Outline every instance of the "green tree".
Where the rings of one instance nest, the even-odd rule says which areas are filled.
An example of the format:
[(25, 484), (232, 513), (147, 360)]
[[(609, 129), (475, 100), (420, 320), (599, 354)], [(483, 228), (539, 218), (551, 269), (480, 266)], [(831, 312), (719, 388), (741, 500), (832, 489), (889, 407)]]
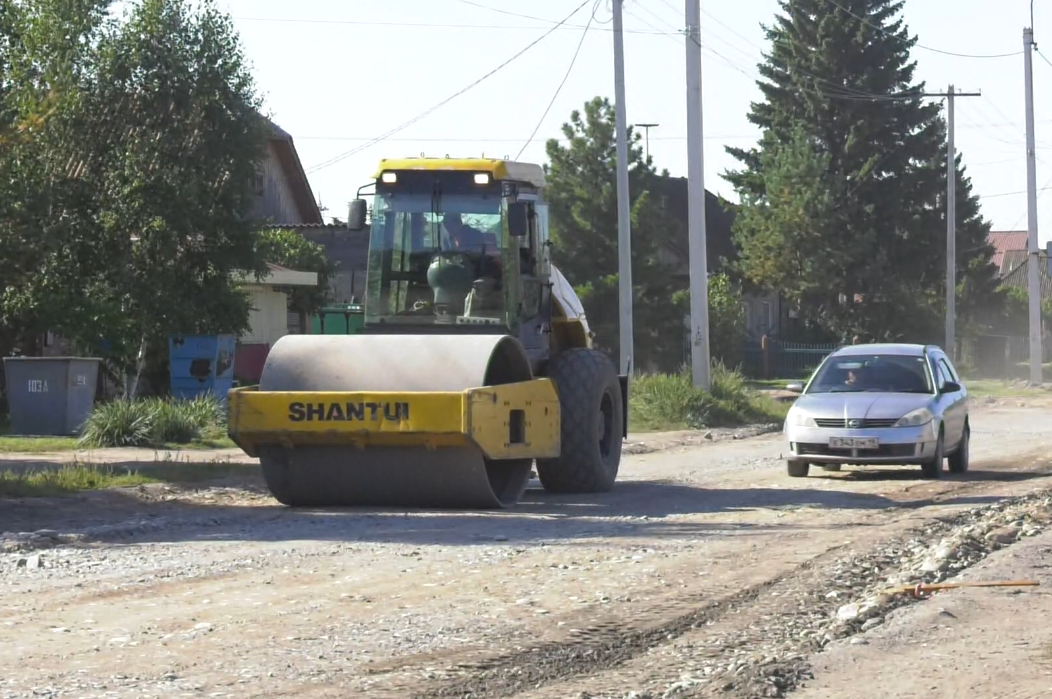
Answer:
[[(1012, 335), (1024, 336), (1029, 334), (1029, 297), (1027, 289), (1018, 287), (1007, 287), (999, 289), (997, 294), (1003, 297), (1003, 315), (999, 322), (994, 329), (999, 332)], [(1041, 300), (1040, 311), (1043, 324), (1047, 326), (1052, 325), (1052, 299), (1045, 299)]]
[[(924, 90), (924, 83), (915, 83), (910, 51), (915, 42), (900, 18), (903, 0), (780, 0), (781, 12), (766, 30), (771, 49), (759, 67), (764, 101), (754, 104), (748, 118), (764, 132), (756, 147), (726, 149), (743, 164), (740, 170), (725, 173), (742, 199), (735, 229), (739, 272), (752, 283), (779, 292), (799, 308), (802, 319), (821, 325), (833, 337), (939, 339), (945, 283), (945, 128), (939, 104), (911, 96)], [(992, 252), (986, 240), (990, 225), (980, 217), (978, 201), (957, 157), (958, 312), (973, 319), (994, 287), (995, 270), (987, 262)]]
[[(618, 257), (616, 175), (616, 137), (614, 107), (607, 99), (597, 97), (585, 104), (584, 111), (575, 110), (562, 132), (569, 143), (565, 146), (553, 138), (547, 144), (548, 163), (547, 172), (554, 263), (574, 286), (584, 305), (598, 347), (619, 357)], [(631, 203), (635, 349), (634, 367), (639, 369), (651, 364), (671, 369), (683, 363), (685, 331), (682, 313), (672, 299), (679, 287), (660, 260), (660, 251), (681, 224), (668, 213), (666, 198), (655, 195), (656, 171), (644, 160), (639, 135), (630, 132), (629, 169)]]
[(0, 351), (34, 353), (38, 338), (50, 329), (78, 341), (77, 346), (90, 345), (89, 339), (118, 334), (126, 324), (118, 300), (109, 292), (114, 278), (112, 261), (120, 249), (99, 232), (100, 202), (96, 164), (105, 147), (87, 106), (87, 96), (96, 84), (92, 63), (96, 39), (105, 27), (108, 2), (87, 0), (43, 0), (0, 3), (0, 170), (0, 329)]
[(98, 66), (99, 88), (92, 96), (93, 114), (113, 127), (109, 135), (111, 146), (105, 157), (102, 225), (107, 236), (125, 243), (121, 292), (125, 310), (139, 337), (138, 371), (150, 346), (160, 349), (170, 333), (241, 333), (248, 328), (249, 301), (234, 279), (240, 271), (262, 276), (266, 268), (256, 249), (258, 222), (253, 219), (255, 165), (265, 156), (266, 123), (259, 112), (260, 103), (231, 19), (217, 9), (214, 0), (204, 0), (194, 6), (184, 0), (141, 0), (131, 7), (124, 21), (100, 40)]
[(257, 245), (257, 253), (264, 261), (298, 271), (315, 272), (318, 276), (318, 285), (314, 287), (296, 287), (289, 290), (289, 307), (300, 314), (301, 332), (306, 333), (306, 320), (308, 316), (315, 314), (330, 301), (330, 284), (336, 272), (336, 265), (330, 263), (322, 246), (308, 240), (293, 230), (267, 229), (260, 233)]
[[(746, 337), (745, 312), (740, 288), (726, 272), (720, 272), (710, 276), (708, 284), (709, 336), (711, 358), (727, 367), (737, 367), (741, 362), (744, 342)], [(678, 291), (673, 298), (682, 315), (689, 316), (690, 310), (690, 291)]]
[(265, 125), (232, 23), (210, 0), (192, 6), (183, 0), (140, 0), (128, 4), (124, 17), (111, 19), (109, 0), (10, 0), (0, 6), (0, 206), (0, 349), (33, 352), (35, 339), (50, 329), (73, 343), (75, 350), (103, 354), (123, 369), (136, 366), (136, 377), (149, 353), (163, 357), (168, 333), (241, 332), (248, 324), (249, 302), (234, 279), (240, 271), (261, 276), (266, 269), (256, 252), (257, 221), (252, 220), (254, 166), (265, 153)]

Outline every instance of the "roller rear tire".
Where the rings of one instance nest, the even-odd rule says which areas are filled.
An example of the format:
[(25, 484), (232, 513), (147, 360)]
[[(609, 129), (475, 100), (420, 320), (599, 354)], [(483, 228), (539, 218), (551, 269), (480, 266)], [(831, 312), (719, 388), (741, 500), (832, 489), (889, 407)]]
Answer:
[(544, 375), (554, 382), (559, 399), (561, 414), (561, 455), (555, 459), (537, 459), (537, 471), (540, 482), (547, 491), (557, 493), (597, 493), (611, 490), (616, 480), (621, 455), (624, 420), (620, 381), (614, 367), (605, 355), (593, 349), (575, 348), (560, 353), (549, 361)]

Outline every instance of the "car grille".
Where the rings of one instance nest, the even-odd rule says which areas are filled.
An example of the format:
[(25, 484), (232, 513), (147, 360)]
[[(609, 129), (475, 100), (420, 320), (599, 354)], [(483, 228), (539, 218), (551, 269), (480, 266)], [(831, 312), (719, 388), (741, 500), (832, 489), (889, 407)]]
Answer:
[(815, 418), (815, 422), (818, 427), (827, 428), (848, 428), (848, 421), (857, 421), (858, 425), (852, 425), (851, 429), (862, 428), (888, 428), (894, 426), (898, 420), (893, 418), (865, 418), (856, 420), (841, 418)]
[[(861, 457), (867, 456), (882, 457), (910, 457), (916, 453), (916, 444), (887, 444), (880, 446), (876, 449), (861, 449), (856, 452)], [(815, 443), (796, 443), (796, 453), (802, 456), (808, 455), (835, 456), (851, 456), (852, 449), (832, 449), (827, 444)]]

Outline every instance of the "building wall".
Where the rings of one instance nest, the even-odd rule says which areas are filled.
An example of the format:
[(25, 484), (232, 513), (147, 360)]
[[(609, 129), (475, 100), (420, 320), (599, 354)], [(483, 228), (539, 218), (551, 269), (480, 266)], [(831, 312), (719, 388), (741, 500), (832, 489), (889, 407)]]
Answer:
[(254, 213), (260, 217), (273, 220), (276, 224), (296, 224), (304, 222), (295, 203), (287, 173), (283, 171), (278, 158), (275, 141), (270, 141), (267, 146), (268, 155), (260, 169), (256, 184), (257, 190), (257, 201)]
[(287, 322), (287, 295), (268, 286), (258, 285), (246, 285), (245, 289), (250, 299), (252, 306), (250, 313), (250, 329), (240, 337), (240, 342), (248, 344), (272, 344), (288, 333)]
[(353, 231), (342, 225), (306, 225), (293, 228), (310, 241), (323, 247), (328, 261), (338, 266), (330, 287), (332, 302), (340, 304), (364, 301), (369, 237), (368, 231)]

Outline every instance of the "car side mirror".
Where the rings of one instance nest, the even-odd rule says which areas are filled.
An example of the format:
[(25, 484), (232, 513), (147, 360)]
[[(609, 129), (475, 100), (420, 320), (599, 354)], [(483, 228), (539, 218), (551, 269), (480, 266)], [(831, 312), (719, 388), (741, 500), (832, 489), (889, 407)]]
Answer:
[(804, 386), (802, 382), (790, 382), (785, 386), (785, 390), (792, 392), (798, 393), (802, 393)]
[(941, 393), (953, 393), (962, 391), (962, 386), (958, 383), (953, 381), (946, 381), (941, 390)]
[(509, 205), (508, 216), (509, 233), (512, 238), (522, 238), (527, 236), (529, 231), (529, 213), (528, 204), (524, 202), (516, 202)]
[(347, 227), (353, 231), (362, 231), (365, 227), (368, 206), (366, 200), (358, 198), (351, 201), (349, 207)]

